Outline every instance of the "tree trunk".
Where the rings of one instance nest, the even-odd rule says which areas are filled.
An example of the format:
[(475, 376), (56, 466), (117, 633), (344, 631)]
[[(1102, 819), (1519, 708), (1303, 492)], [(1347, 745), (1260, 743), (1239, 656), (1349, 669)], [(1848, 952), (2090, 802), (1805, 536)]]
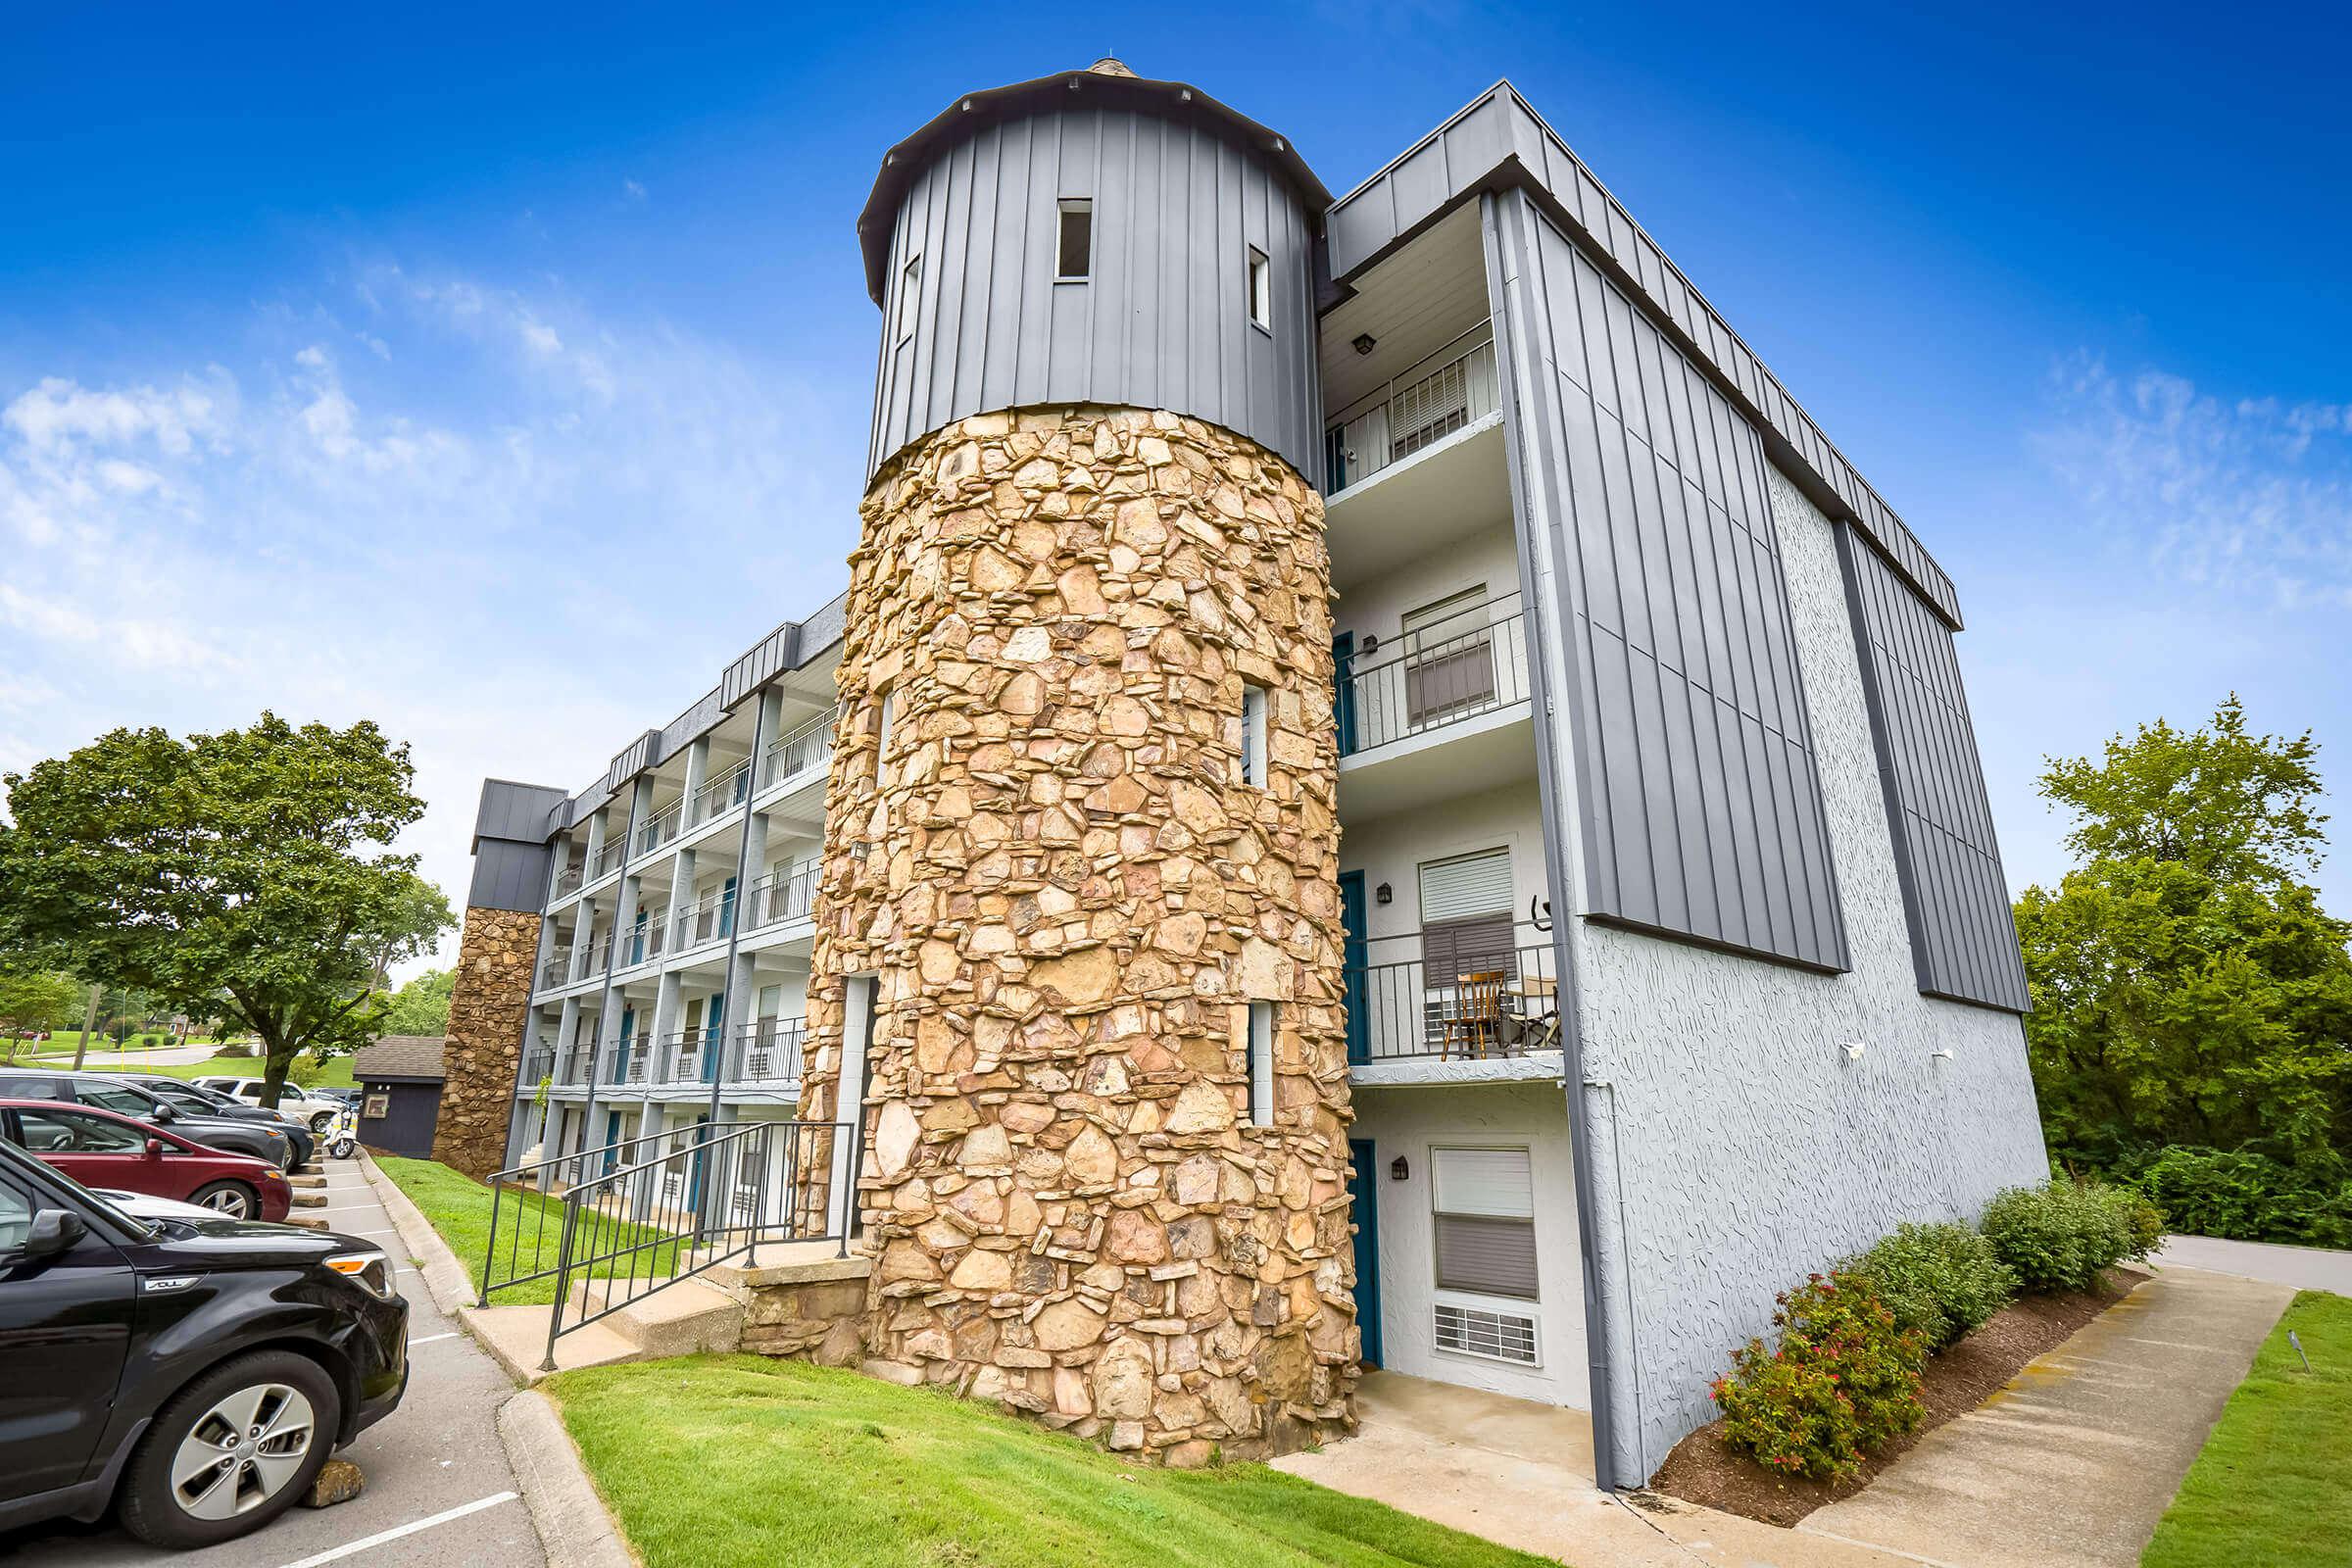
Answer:
[(74, 1070), (78, 1071), (82, 1068), (87, 1050), (90, 1035), (95, 1029), (102, 997), (102, 988), (93, 984), (89, 1004), (82, 1030), (77, 1040)]

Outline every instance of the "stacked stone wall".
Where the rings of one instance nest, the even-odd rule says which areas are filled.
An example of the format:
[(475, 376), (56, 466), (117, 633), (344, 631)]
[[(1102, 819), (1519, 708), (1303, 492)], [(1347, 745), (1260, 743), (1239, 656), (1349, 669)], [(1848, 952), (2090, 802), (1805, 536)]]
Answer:
[[(886, 465), (867, 493), (848, 612), (811, 986), (806, 1117), (836, 1117), (847, 977), (875, 978), (861, 1199), (873, 1255), (865, 1338), (871, 1372), (955, 1386), (1120, 1448), (1182, 1463), (1287, 1450), (1350, 1429), (1356, 1357), (1348, 1185), (1348, 1095), (1342, 1006), (1329, 575), (1320, 499), (1286, 463), (1241, 436), (1167, 412), (1072, 407), (971, 416), (912, 444)], [(1248, 1006), (1272, 1004), (1272, 1124), (1250, 1121)], [(1265, 689), (1264, 787), (1245, 782), (1244, 686)]]
[(523, 1023), (532, 988), (541, 919), (537, 912), (470, 906), (465, 912), (444, 1051), (445, 1082), (441, 1093), (432, 1152), (435, 1159), (481, 1179), (504, 1167)]

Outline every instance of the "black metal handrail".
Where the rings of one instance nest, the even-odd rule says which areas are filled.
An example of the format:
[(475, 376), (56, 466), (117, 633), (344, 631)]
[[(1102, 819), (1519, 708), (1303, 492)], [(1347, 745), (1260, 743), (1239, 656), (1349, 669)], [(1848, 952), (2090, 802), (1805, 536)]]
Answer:
[(758, 929), (783, 920), (808, 917), (812, 913), (813, 898), (821, 862), (812, 858), (780, 873), (761, 878), (749, 888), (747, 929)]
[(1401, 634), (1394, 652), (1384, 645), (1378, 662), (1367, 663), (1346, 657), (1339, 671), (1337, 712), (1341, 754), (1350, 755), (1447, 726), (1526, 701), (1530, 695), (1525, 617), (1516, 592), (1495, 597), (1436, 623)]
[(1448, 922), (1352, 944), (1343, 972), (1349, 1060), (1361, 1063), (1406, 1058), (1476, 1059), (1510, 1058), (1559, 1048), (1559, 991), (1555, 953), (1548, 928), (1501, 917)]
[[(843, 1256), (855, 1226), (858, 1130), (850, 1123), (757, 1121), (725, 1125), (705, 1125), (616, 1142), (601, 1149), (518, 1166), (493, 1176), (493, 1208), (478, 1301), (487, 1307), (494, 1293), (552, 1278), (555, 1286), (543, 1370), (554, 1369), (557, 1339), (670, 1285), (741, 1256), (756, 1267), (760, 1244), (836, 1241)], [(497, 1279), (501, 1214), (508, 1190), (516, 1189), (516, 1203), (534, 1209), (527, 1263), (520, 1207), (511, 1218), (505, 1274)], [(574, 1178), (558, 1199), (524, 1200), (520, 1186), (549, 1186), (553, 1172), (568, 1165)], [(561, 1208), (553, 1262), (545, 1250), (551, 1204)], [(849, 1159), (834, 1159), (846, 1140)]]

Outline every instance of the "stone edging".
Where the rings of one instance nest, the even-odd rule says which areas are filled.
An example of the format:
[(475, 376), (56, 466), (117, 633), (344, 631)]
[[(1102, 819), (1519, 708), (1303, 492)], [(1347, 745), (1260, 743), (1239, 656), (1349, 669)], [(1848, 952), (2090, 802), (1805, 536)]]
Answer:
[[(535, 1390), (521, 1389), (499, 1406), (496, 1419), (499, 1435), (552, 1568), (634, 1568), (637, 1561), (597, 1491), (552, 1401)], [(421, 1271), (430, 1298), (511, 1377), (514, 1370), (475, 1329), (473, 1284), (458, 1258), (419, 1209), (363, 1149), (357, 1153), (361, 1169)]]

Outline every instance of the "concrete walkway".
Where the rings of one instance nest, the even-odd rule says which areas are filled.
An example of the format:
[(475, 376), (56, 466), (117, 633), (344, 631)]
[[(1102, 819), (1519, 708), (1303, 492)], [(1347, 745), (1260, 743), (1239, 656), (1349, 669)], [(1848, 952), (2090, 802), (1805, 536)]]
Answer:
[(2352, 1251), (2245, 1242), (2194, 1236), (2168, 1236), (2154, 1261), (2164, 1268), (2185, 1267), (2352, 1297)]
[(2224, 1406), (2294, 1293), (2290, 1287), (2171, 1267), (2021, 1373), (1984, 1405), (1931, 1433), (1860, 1494), (1809, 1515), (1794, 1534), (1898, 1550), (1919, 1562), (1984, 1568), (2132, 1568)]

